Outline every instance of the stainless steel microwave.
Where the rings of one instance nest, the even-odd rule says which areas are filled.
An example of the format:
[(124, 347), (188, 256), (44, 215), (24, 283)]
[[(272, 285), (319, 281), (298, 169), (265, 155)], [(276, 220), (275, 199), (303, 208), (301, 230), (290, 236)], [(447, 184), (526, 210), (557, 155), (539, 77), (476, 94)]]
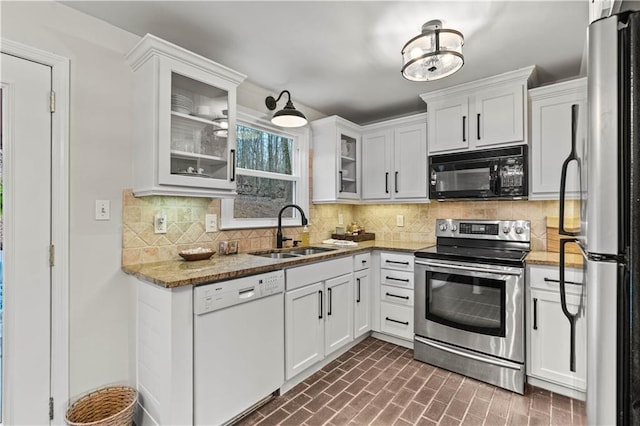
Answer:
[(528, 176), (527, 145), (504, 148), (429, 156), (429, 193), (430, 199), (438, 200), (455, 199), (488, 199), (493, 198), (516, 199), (526, 198), (528, 194)]

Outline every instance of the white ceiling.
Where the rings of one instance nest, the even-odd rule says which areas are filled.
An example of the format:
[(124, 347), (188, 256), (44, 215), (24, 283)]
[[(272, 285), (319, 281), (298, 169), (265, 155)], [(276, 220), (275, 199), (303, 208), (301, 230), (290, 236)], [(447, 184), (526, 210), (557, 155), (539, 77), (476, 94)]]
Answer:
[[(248, 80), (277, 94), (284, 89), (290, 90), (294, 104), (298, 102), (329, 115), (336, 114), (360, 124), (427, 110), (419, 94), (532, 65), (537, 65), (538, 82), (542, 84), (578, 76), (586, 37), (589, 1), (566, 1), (213, 1), (69, 1), (64, 4), (138, 35), (153, 34), (248, 75)], [(423, 23), (433, 19), (442, 19), (445, 27), (460, 30), (465, 36), (463, 68), (452, 76), (433, 82), (418, 83), (405, 80), (400, 74), (401, 60), (400, 50), (408, 40), (419, 33)]]

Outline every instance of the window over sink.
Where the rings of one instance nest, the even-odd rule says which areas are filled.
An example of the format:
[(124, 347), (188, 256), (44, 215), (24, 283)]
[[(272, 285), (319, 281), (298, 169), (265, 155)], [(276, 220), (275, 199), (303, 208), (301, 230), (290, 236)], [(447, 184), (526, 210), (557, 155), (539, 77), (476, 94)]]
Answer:
[[(308, 161), (309, 157), (308, 144), (309, 133), (307, 128), (287, 129), (280, 129), (273, 126), (267, 121), (259, 117), (257, 112), (242, 111), (238, 112), (236, 169), (237, 195), (234, 199), (223, 199), (221, 205), (221, 229), (272, 227), (277, 226), (277, 216), (282, 206), (293, 203), (298, 204), (308, 213)], [(300, 226), (299, 213), (294, 209), (288, 209), (283, 214), (283, 226)]]

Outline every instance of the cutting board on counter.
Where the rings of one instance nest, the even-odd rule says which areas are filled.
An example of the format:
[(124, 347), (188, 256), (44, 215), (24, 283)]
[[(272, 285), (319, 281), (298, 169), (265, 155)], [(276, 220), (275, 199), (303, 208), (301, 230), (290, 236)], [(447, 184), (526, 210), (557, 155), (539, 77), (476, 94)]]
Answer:
[[(569, 237), (559, 235), (559, 217), (555, 216), (547, 216), (546, 221), (547, 251), (552, 252), (560, 252), (560, 237), (569, 238)], [(565, 230), (573, 232), (579, 231), (580, 227), (580, 219), (575, 217), (565, 218)], [(568, 243), (566, 247), (566, 253), (572, 253), (579, 254), (581, 253), (579, 247), (574, 243)]]
[(331, 236), (333, 239), (353, 241), (356, 242), (372, 240), (376, 239), (375, 238), (375, 233), (364, 233), (356, 235), (351, 235), (343, 234), (345, 235), (333, 234)]

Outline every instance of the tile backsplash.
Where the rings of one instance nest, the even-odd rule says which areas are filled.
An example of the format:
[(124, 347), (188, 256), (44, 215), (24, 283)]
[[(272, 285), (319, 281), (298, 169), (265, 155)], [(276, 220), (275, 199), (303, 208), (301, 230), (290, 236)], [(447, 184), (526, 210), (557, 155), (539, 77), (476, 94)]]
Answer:
[[(123, 241), (122, 261), (123, 265), (179, 259), (178, 251), (201, 246), (212, 248), (217, 251), (218, 241), (238, 240), (240, 252), (264, 249), (275, 247), (275, 228), (264, 228), (237, 230), (223, 230), (211, 233), (205, 233), (205, 215), (210, 212), (220, 216), (220, 199), (155, 196), (135, 198), (130, 188), (123, 191)], [(310, 242), (316, 243), (330, 237), (338, 223), (338, 215), (342, 215), (345, 226), (355, 221), (369, 232), (375, 232), (377, 240), (421, 241), (434, 242), (435, 218), (530, 219), (532, 227), (532, 250), (546, 250), (546, 216), (558, 216), (558, 203), (554, 201), (475, 201), (470, 202), (436, 202), (416, 204), (382, 204), (360, 205), (330, 204), (310, 205), (309, 218)], [(167, 215), (167, 234), (155, 234), (153, 230), (154, 215), (161, 213)], [(285, 236), (298, 239), (302, 227), (290, 227), (283, 230)], [(577, 202), (569, 201), (567, 207), (569, 214), (577, 210)], [(404, 226), (398, 228), (396, 219), (399, 214), (404, 217)]]

